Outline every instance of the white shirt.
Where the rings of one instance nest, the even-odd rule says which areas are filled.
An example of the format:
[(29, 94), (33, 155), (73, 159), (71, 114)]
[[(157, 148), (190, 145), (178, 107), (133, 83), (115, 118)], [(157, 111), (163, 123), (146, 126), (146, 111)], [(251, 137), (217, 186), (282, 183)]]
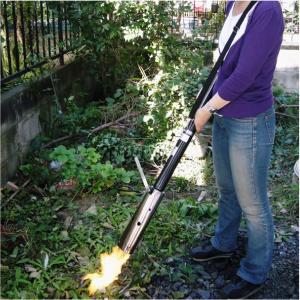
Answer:
[[(234, 16), (233, 13), (234, 4), (233, 4), (229, 13), (225, 21), (220, 34), (219, 39), (219, 52), (221, 53), (225, 45), (233, 31), (234, 26), (235, 26), (242, 14), (242, 13), (238, 15)], [(248, 20), (250, 16), (255, 8), (257, 4), (258, 3), (256, 3), (247, 14), (236, 35), (231, 45), (231, 46), (235, 44), (242, 36), (245, 32), (248, 22)]]

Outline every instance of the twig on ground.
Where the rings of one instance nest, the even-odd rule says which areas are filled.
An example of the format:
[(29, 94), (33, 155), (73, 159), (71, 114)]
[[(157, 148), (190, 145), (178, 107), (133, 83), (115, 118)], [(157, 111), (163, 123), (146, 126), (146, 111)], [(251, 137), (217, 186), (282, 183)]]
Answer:
[(152, 163), (146, 161), (142, 161), (142, 162), (151, 166), (158, 170), (161, 170), (163, 168), (159, 166), (154, 162)]
[(130, 287), (131, 282), (132, 284), (132, 280), (130, 280), (130, 282), (124, 287), (119, 291), (119, 294), (123, 294), (128, 288), (129, 287)]
[(80, 190), (78, 190), (75, 194), (71, 200), (71, 202), (75, 200), (75, 199), (79, 193), (80, 191), (80, 193), (84, 190), (82, 189)]
[(128, 118), (128, 117), (135, 116), (138, 114), (136, 113), (129, 113), (125, 115), (126, 116), (121, 117), (114, 121), (112, 121), (108, 123), (101, 125), (97, 127), (90, 131), (92, 132), (89, 133), (94, 133), (111, 126), (111, 125), (118, 124), (119, 122), (124, 120)]
[(17, 190), (8, 198), (7, 202), (11, 200), (24, 188), (30, 183), (31, 179), (29, 179), (25, 181), (21, 187)]
[(14, 191), (17, 191), (19, 188), (17, 185), (12, 182), (8, 181), (6, 184), (6, 187)]
[(152, 299), (152, 297), (144, 291), (143, 290), (139, 290), (149, 299)]
[(147, 251), (145, 246), (143, 245), (140, 246), (143, 248), (144, 254), (145, 252), (147, 256), (151, 262), (155, 265), (157, 265), (161, 268), (163, 268), (161, 264), (154, 260), (151, 256)]
[(286, 104), (282, 104), (281, 106), (280, 104), (280, 107), (289, 108), (299, 108), (299, 105), (297, 104), (289, 104), (291, 105)]
[(297, 117), (289, 115), (284, 113), (276, 112), (277, 115), (281, 115), (287, 117), (294, 118), (292, 119), (297, 119)]
[(56, 139), (42, 146), (42, 149), (49, 147), (59, 142), (61, 142), (65, 140), (69, 139), (76, 136), (76, 135), (69, 134), (71, 135), (64, 136)]
[(36, 191), (44, 197), (46, 195), (42, 189), (36, 185), (33, 186)]

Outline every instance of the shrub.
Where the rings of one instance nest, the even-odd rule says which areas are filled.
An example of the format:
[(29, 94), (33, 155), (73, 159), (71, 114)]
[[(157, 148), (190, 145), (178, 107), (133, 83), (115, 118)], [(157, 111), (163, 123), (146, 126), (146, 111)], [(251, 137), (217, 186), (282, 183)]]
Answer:
[(60, 171), (63, 180), (75, 179), (78, 186), (78, 188), (96, 193), (100, 191), (122, 183), (130, 183), (133, 173), (122, 168), (114, 168), (110, 162), (106, 162), (105, 164), (100, 163), (101, 156), (96, 150), (95, 148), (86, 148), (83, 146), (79, 146), (76, 148), (67, 148), (63, 146), (57, 146), (49, 156), (53, 160), (58, 162), (62, 165)]

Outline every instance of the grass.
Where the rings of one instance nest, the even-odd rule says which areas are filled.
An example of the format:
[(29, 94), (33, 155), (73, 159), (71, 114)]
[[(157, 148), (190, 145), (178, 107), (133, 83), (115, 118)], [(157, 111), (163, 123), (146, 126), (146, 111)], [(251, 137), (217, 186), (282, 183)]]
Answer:
[[(69, 196), (63, 194), (44, 197), (37, 197), (29, 193), (27, 197), (21, 197), (8, 205), (6, 210), (2, 212), (2, 217), (7, 223), (3, 227), (1, 276), (2, 274), (2, 298), (88, 298), (85, 285), (81, 284), (80, 279), (86, 272), (94, 272), (99, 265), (98, 257), (100, 253), (110, 250), (117, 242), (127, 223), (132, 216), (139, 201), (139, 196), (128, 197), (124, 196), (99, 194), (96, 204), (98, 212), (94, 215), (80, 209), (90, 196), (82, 197), (76, 201), (71, 202)], [(193, 198), (175, 201), (166, 201), (160, 206), (156, 215), (145, 233), (143, 241), (130, 261), (119, 281), (107, 290), (107, 295), (119, 298), (125, 296), (119, 293), (122, 288), (129, 284), (135, 286), (132, 297), (143, 297), (143, 286), (150, 281), (152, 276), (167, 273), (169, 267), (163, 263), (169, 257), (185, 255), (186, 247), (199, 237), (199, 229), (209, 232), (204, 222), (216, 217), (216, 206), (210, 203), (198, 204)], [(71, 225), (67, 228), (66, 221), (68, 217), (72, 219)]]

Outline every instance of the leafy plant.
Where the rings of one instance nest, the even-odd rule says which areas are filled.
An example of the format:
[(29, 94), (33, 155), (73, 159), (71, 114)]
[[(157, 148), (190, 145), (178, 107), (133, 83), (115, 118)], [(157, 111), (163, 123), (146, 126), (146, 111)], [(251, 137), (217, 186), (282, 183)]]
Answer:
[(298, 114), (299, 110), (298, 101), (299, 95), (296, 93), (285, 93), (280, 87), (276, 86), (273, 89), (273, 93), (276, 100), (276, 128), (275, 142), (271, 165), (271, 176), (275, 179), (279, 179), (282, 177), (286, 178), (287, 171), (290, 175), (290, 179), (291, 181), (293, 165), (298, 158), (299, 154), (297, 145), (299, 144), (299, 138), (298, 131), (299, 125)]
[(137, 156), (140, 160), (144, 160), (149, 161), (154, 148), (149, 145), (145, 145), (143, 141), (137, 141), (133, 138), (129, 138), (119, 136), (115, 133), (108, 132), (90, 138), (89, 144), (97, 149), (97, 150), (102, 156), (104, 160), (108, 160), (114, 163), (119, 165), (126, 164), (126, 165), (134, 163), (134, 157)]
[(71, 96), (64, 99), (65, 111), (63, 115), (56, 113), (54, 117), (51, 134), (55, 136), (63, 134), (76, 134), (92, 128), (98, 126), (104, 117), (104, 112), (98, 102), (91, 102), (84, 106), (79, 106), (75, 100), (75, 96)]
[(282, 217), (287, 221), (291, 222), (292, 223), (299, 219), (299, 185), (297, 184), (291, 184), (285, 183), (275, 187), (274, 188), (272, 194), (274, 206), (276, 210), (278, 213), (276, 217), (278, 218), (282, 218)]
[(122, 168), (114, 168), (109, 161), (104, 164), (100, 163), (101, 156), (96, 150), (95, 148), (86, 148), (83, 146), (78, 146), (78, 148), (67, 148), (63, 146), (57, 146), (49, 156), (51, 160), (57, 161), (61, 166), (62, 179), (67, 180), (71, 179), (75, 180), (79, 188), (95, 193), (121, 183), (129, 183), (133, 174), (133, 173)]
[(294, 4), (294, 9), (291, 11), (285, 9), (283, 12), (285, 21), (285, 29), (288, 33), (297, 34), (299, 33), (299, 5), (297, 1), (295, 1)]
[(163, 41), (168, 38), (172, 12), (172, 3), (161, 1), (157, 2), (151, 1), (143, 2), (121, 1), (110, 1), (90, 2), (86, 2), (75, 2), (70, 5), (69, 14), (69, 19), (75, 31), (81, 33), (80, 38), (80, 44), (84, 46), (79, 55), (84, 54), (85, 59), (91, 63), (93, 76), (98, 79), (102, 86), (104, 97), (107, 97), (129, 77), (134, 76), (138, 73), (138, 65), (149, 64), (155, 43)]
[[(164, 140), (167, 133), (182, 125), (187, 116), (192, 104), (194, 103), (196, 95), (206, 75), (206, 72), (202, 70), (203, 62), (200, 57), (191, 51), (186, 51), (188, 54), (182, 56), (178, 63), (174, 62), (174, 64), (169, 65), (166, 71), (162, 70), (157, 73), (153, 78), (145, 78), (142, 84), (143, 97), (142, 99), (145, 104), (147, 111), (143, 118), (142, 128), (144, 136), (148, 138), (154, 138), (159, 141)], [(187, 57), (189, 54), (193, 56), (193, 60)], [(184, 59), (187, 59), (188, 63), (186, 65)], [(192, 61), (194, 62), (192, 66)]]

